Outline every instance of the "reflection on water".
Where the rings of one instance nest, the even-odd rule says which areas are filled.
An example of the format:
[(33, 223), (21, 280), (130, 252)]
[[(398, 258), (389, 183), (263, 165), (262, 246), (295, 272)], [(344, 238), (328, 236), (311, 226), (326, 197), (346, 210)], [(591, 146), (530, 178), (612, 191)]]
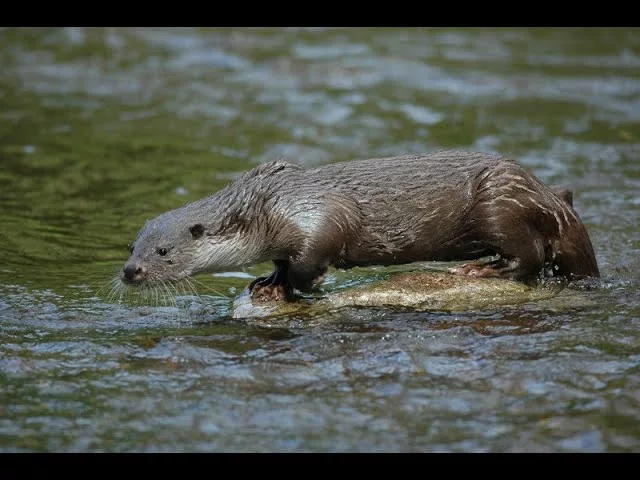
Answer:
[[(640, 35), (633, 29), (406, 29), (21, 28), (0, 28), (0, 254), (0, 451), (637, 451), (640, 447), (640, 299), (638, 295), (640, 200)], [(215, 191), (256, 163), (280, 156), (304, 165), (446, 148), (466, 148), (512, 154), (547, 183), (571, 185), (575, 205), (589, 230), (604, 278), (598, 289), (564, 290), (556, 301), (463, 313), (394, 311), (390, 309), (345, 309), (325, 317), (231, 320), (231, 301), (253, 276), (267, 272), (268, 264), (229, 274), (200, 277), (199, 297), (182, 299), (183, 313), (171, 308), (107, 302), (108, 283), (128, 254), (127, 246), (146, 219)], [(379, 268), (330, 273), (327, 290), (366, 283), (380, 273)]]

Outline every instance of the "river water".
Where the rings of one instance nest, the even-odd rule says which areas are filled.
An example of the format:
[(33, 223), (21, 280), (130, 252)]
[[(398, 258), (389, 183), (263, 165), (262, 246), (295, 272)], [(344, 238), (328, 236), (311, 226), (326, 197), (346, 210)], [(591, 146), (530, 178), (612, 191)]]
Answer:
[[(640, 451), (640, 34), (637, 29), (508, 28), (480, 29), (359, 28), (355, 29), (65, 28), (1, 28), (0, 39), (0, 451), (124, 451), (555, 452)], [(232, 319), (231, 302), (253, 276), (268, 272), (268, 264), (199, 278), (198, 296), (179, 296), (180, 308), (109, 298), (109, 282), (128, 255), (128, 245), (146, 219), (217, 190), (255, 164), (283, 155), (304, 165), (433, 150), (462, 148), (514, 155), (545, 182), (572, 186), (575, 206), (589, 230), (603, 277), (598, 286), (579, 292), (586, 301), (570, 308), (553, 308), (544, 303), (452, 313), (383, 309), (346, 309), (324, 322), (294, 316), (276, 324)], [(334, 271), (327, 279), (327, 290), (369, 281), (372, 269), (357, 269), (346, 274)]]

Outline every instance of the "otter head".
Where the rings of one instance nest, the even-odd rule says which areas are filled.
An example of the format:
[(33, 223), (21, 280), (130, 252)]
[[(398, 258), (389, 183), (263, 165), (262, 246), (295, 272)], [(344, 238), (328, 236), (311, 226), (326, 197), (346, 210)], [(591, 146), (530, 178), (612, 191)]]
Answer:
[(125, 283), (131, 285), (140, 285), (179, 280), (196, 273), (204, 252), (209, 250), (205, 224), (196, 220), (190, 221), (177, 210), (165, 213), (147, 222), (141, 230), (132, 246), (130, 255), (121, 272), (121, 280)]
[(125, 284), (141, 286), (178, 281), (199, 273), (210, 272), (248, 265), (259, 261), (259, 242), (255, 238), (251, 245), (247, 240), (246, 233), (230, 227), (228, 215), (215, 215), (211, 208), (211, 200), (204, 200), (162, 214), (146, 223), (139, 233), (131, 248), (131, 253), (121, 271), (120, 278)]

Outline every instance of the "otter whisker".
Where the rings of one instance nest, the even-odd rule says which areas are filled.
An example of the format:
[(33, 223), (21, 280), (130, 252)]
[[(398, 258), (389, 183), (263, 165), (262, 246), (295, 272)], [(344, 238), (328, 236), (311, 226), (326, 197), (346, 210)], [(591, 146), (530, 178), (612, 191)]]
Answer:
[(124, 297), (127, 291), (126, 287), (122, 283), (117, 277), (112, 280), (112, 287), (110, 292), (107, 297), (108, 302), (117, 301), (118, 303), (122, 303)]
[(202, 287), (213, 292), (214, 293), (222, 297), (229, 298), (230, 296), (231, 295), (226, 295), (216, 290), (200, 281), (193, 277), (191, 277), (190, 280), (196, 283)]
[(158, 286), (154, 286), (153, 292), (154, 306), (158, 307), (162, 305), (161, 300), (161, 295), (162, 291), (161, 290)]
[(137, 296), (136, 297), (136, 306), (142, 305), (151, 299), (153, 287), (144, 287), (139, 291)]
[(126, 295), (126, 300), (136, 306), (139, 304), (139, 299), (142, 294), (143, 296), (144, 289), (142, 288), (137, 291), (133, 291), (129, 290)]
[(193, 280), (192, 279), (188, 279), (187, 277), (186, 282), (190, 289), (194, 296), (195, 295), (198, 299), (200, 301), (201, 301), (201, 297), (199, 293), (191, 280)]
[(200, 296), (197, 291), (194, 287), (192, 282), (188, 279), (185, 279), (187, 280), (183, 283), (183, 287), (185, 291), (185, 295), (189, 295), (190, 297), (194, 297), (198, 299), (199, 302), (201, 300)]
[(154, 285), (156, 302), (157, 306), (166, 306), (168, 302), (166, 294), (166, 286), (164, 281), (161, 281), (158, 285)]
[(154, 284), (147, 289), (145, 289), (145, 294), (143, 298), (141, 298), (141, 300), (147, 303), (151, 306), (155, 306), (156, 302), (155, 298), (157, 293), (157, 288)]
[(177, 302), (177, 298), (179, 295), (179, 293), (176, 282), (170, 282), (169, 281), (167, 290), (168, 290), (172, 300), (174, 307), (178, 308), (179, 306)]
[(163, 282), (162, 286), (163, 290), (163, 297), (165, 301), (171, 308), (171, 318), (175, 320), (179, 320), (181, 316), (181, 309), (177, 302), (176, 296), (173, 290), (171, 282), (170, 281), (168, 285)]
[(186, 296), (184, 288), (184, 282), (174, 282), (172, 285), (173, 288), (177, 297), (182, 297)]
[(130, 290), (127, 292), (126, 299), (131, 302), (132, 302), (134, 306), (137, 306), (140, 302), (140, 297), (145, 294), (144, 293), (144, 287), (141, 287), (139, 290), (135, 291)]
[[(114, 298), (115, 298), (116, 286), (115, 284), (111, 284), (111, 287), (109, 291), (106, 295), (106, 299), (107, 303), (111, 303)], [(99, 292), (97, 295), (99, 296)]]
[(154, 307), (158, 307), (163, 305), (162, 300), (163, 296), (163, 292), (160, 286), (154, 286)]
[(191, 296), (196, 298), (198, 303), (204, 303), (201, 297), (197, 291), (194, 287), (193, 283), (187, 278), (185, 282), (185, 288), (188, 288), (189, 292)]
[(177, 301), (178, 293), (176, 285), (173, 283), (169, 283), (167, 287), (167, 290), (173, 305), (175, 308), (179, 308), (178, 302)]
[(118, 295), (118, 301), (121, 303), (129, 297), (130, 297), (130, 293), (126, 286), (123, 283), (119, 282), (116, 287)]
[(99, 298), (103, 292), (110, 286), (112, 291), (114, 284), (114, 279), (109, 280), (111, 281), (105, 282), (96, 290), (95, 295)]
[(145, 286), (145, 288), (142, 288), (138, 293), (136, 305), (143, 305), (147, 304), (151, 305), (153, 301), (153, 295), (155, 288), (154, 286)]
[(185, 278), (183, 282), (181, 282), (181, 288), (184, 296), (190, 296), (188, 297), (194, 296), (194, 293), (188, 278)]
[(117, 280), (119, 279), (115, 278), (112, 278), (109, 282), (105, 283), (105, 285), (99, 289), (96, 293), (97, 296), (100, 296), (100, 293), (109, 286), (110, 286), (110, 291), (106, 294), (106, 298), (107, 302), (111, 302), (115, 297), (117, 290), (118, 285)]
[(164, 302), (175, 308), (179, 308), (178, 307), (176, 299), (176, 294), (171, 289), (172, 283), (163, 281), (161, 283), (163, 290), (163, 298)]
[(178, 282), (170, 281), (165, 286), (167, 292), (173, 306), (175, 310), (175, 318), (179, 319), (185, 316), (189, 317), (188, 316), (188, 310), (187, 306), (183, 303), (178, 304), (177, 300), (178, 290)]
[(182, 295), (186, 298), (187, 298), (191, 301), (193, 294), (190, 288), (189, 287), (189, 283), (187, 282), (182, 282), (180, 286), (182, 291)]
[[(176, 296), (181, 296), (184, 300), (184, 298), (189, 296), (187, 291), (186, 288), (186, 282), (182, 281), (173, 284), (173, 287), (176, 293)], [(183, 304), (184, 306), (184, 302), (183, 300)]]
[(139, 297), (141, 304), (147, 304), (151, 306), (155, 306), (155, 297), (157, 286), (153, 285), (146, 288), (141, 291), (142, 295)]
[(123, 292), (120, 285), (118, 283), (114, 283), (107, 297), (107, 299), (109, 302), (118, 300), (121, 301), (124, 293)]

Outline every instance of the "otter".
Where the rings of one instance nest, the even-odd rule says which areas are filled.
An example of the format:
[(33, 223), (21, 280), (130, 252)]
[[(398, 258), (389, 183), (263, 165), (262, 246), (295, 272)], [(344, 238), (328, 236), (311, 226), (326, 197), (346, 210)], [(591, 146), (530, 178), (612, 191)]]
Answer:
[[(329, 267), (347, 269), (357, 266), (402, 264), (420, 261), (465, 261), (463, 265), (449, 270), (453, 274), (477, 277), (494, 277), (526, 281), (551, 276), (569, 280), (600, 276), (588, 232), (573, 207), (573, 194), (567, 187), (549, 187), (510, 158), (493, 154), (461, 151), (438, 152), (342, 162), (307, 169), (279, 160), (259, 165), (213, 195), (162, 214), (144, 224), (133, 244), (120, 278), (125, 284), (141, 286), (176, 281), (201, 273), (228, 270), (272, 260), (276, 268), (269, 276), (256, 278), (248, 287), (254, 300), (291, 300), (294, 290), (307, 293), (317, 287)], [(492, 262), (478, 261), (486, 256), (496, 257)]]

